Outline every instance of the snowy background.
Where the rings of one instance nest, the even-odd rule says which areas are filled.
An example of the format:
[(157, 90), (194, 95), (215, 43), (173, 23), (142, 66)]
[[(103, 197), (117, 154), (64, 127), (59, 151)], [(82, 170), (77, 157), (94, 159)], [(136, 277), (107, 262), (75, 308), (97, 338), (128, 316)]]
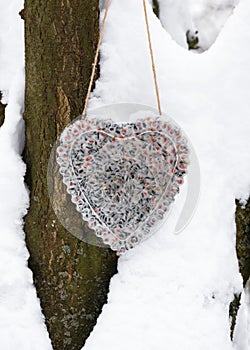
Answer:
[[(173, 234), (174, 222), (181, 202), (177, 200), (172, 217), (157, 234), (118, 260), (118, 273), (111, 281), (109, 300), (83, 350), (113, 350), (118, 349), (155, 350), (250, 350), (250, 285), (243, 294), (234, 343), (230, 341), (230, 323), (228, 310), (234, 294), (242, 291), (242, 280), (239, 274), (235, 248), (234, 198), (246, 199), (249, 195), (250, 185), (249, 177), (250, 169), (249, 153), (250, 145), (250, 4), (248, 0), (171, 0), (160, 0), (161, 10), (160, 20), (149, 10), (150, 22), (163, 110), (178, 122), (192, 141), (199, 159), (202, 179), (201, 196), (195, 216), (189, 226), (178, 236)], [(20, 156), (24, 142), (22, 117), (23, 105), (24, 79), (23, 24), (18, 14), (24, 3), (19, 0), (0, 1), (0, 90), (4, 92), (3, 101), (7, 103), (5, 124), (0, 128), (0, 337), (3, 350), (52, 350), (32, 280), (32, 275), (27, 266), (28, 253), (24, 243), (23, 218), (28, 206), (28, 195), (23, 178), (26, 168)], [(101, 51), (101, 75), (91, 99), (91, 106), (96, 107), (107, 103), (132, 102), (156, 106), (141, 0), (113, 0), (110, 10)], [(199, 52), (187, 51), (186, 34), (187, 29), (192, 31), (199, 30)]]

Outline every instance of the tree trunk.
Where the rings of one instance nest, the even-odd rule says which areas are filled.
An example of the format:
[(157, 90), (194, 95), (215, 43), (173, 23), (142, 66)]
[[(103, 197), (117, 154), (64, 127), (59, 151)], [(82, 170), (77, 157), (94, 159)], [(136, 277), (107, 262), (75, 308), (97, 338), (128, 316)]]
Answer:
[(160, 9), (158, 0), (154, 0), (152, 1), (153, 9), (153, 10), (156, 16), (159, 18), (160, 14)]
[[(5, 105), (4, 105), (0, 102), (0, 128), (4, 122), (5, 115), (4, 113), (5, 109)], [(1, 101), (2, 94), (1, 96), (1, 91), (0, 93), (0, 99)]]
[(239, 266), (243, 279), (244, 288), (250, 276), (250, 198), (245, 206), (243, 208), (237, 200), (236, 202), (237, 206), (236, 215), (237, 235), (236, 233), (236, 244), (237, 254), (239, 262)]
[(93, 328), (103, 305), (106, 301), (110, 278), (116, 273), (117, 259), (115, 254), (108, 248), (104, 249), (89, 245), (77, 239), (63, 228), (56, 216), (50, 204), (47, 188), (47, 166), (51, 148), (59, 134), (67, 124), (81, 113), (88, 85), (98, 34), (99, 13), (98, 0), (64, 0), (58, 1), (26, 0), (22, 15), (25, 21), (26, 78), (25, 107), (24, 118), (26, 122), (26, 144), (24, 156), (27, 167), (27, 173), (26, 180), (30, 190), (30, 208), (25, 221), (25, 228), (27, 245), (30, 253), (29, 265), (33, 272), (35, 285), (39, 296), (54, 350), (79, 350)]
[[(250, 197), (243, 208), (238, 200), (236, 200), (236, 213), (235, 217), (236, 223), (236, 248), (239, 265), (239, 269), (243, 279), (243, 286), (245, 287), (247, 282), (250, 277)], [(230, 315), (232, 320), (231, 327), (231, 339), (233, 336), (240, 304), (241, 295), (235, 295), (235, 299), (230, 306)]]

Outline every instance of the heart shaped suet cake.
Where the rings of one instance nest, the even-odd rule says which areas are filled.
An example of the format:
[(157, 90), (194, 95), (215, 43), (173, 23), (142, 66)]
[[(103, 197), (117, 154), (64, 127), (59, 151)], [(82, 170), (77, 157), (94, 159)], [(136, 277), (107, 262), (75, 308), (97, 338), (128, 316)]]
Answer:
[(187, 139), (183, 136), (181, 130), (171, 121), (165, 121), (158, 117), (154, 118), (139, 119), (134, 123), (115, 123), (110, 120), (88, 119), (76, 121), (65, 129), (60, 138), (60, 145), (57, 149), (57, 160), (63, 180), (71, 197), (82, 217), (95, 232), (95, 234), (120, 255), (131, 248), (150, 235), (169, 208), (179, 190), (189, 162), (189, 155)]

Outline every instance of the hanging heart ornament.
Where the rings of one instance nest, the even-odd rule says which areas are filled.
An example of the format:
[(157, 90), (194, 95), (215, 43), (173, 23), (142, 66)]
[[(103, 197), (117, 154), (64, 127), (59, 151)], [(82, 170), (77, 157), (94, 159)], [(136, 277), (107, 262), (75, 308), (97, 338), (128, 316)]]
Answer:
[(83, 218), (99, 237), (114, 250), (121, 254), (130, 249), (147, 237), (164, 217), (175, 197), (186, 173), (189, 160), (188, 142), (179, 128), (170, 121), (165, 121), (158, 117), (149, 117), (144, 119), (140, 119), (133, 123), (115, 123), (110, 120), (92, 119), (78, 120), (66, 128), (60, 138), (60, 144), (57, 150), (57, 160), (62, 177), (73, 202)]

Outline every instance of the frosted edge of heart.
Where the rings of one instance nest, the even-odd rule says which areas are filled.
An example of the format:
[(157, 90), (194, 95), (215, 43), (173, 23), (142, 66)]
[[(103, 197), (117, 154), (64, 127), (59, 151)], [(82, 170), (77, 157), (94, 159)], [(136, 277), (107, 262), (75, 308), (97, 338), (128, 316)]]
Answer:
[[(132, 123), (115, 123), (111, 120), (101, 120), (97, 119), (83, 120), (78, 120), (65, 129), (60, 138), (60, 146), (57, 148), (67, 145), (68, 142), (71, 146), (71, 147), (66, 146), (66, 157), (70, 158), (70, 153), (72, 148), (71, 137), (75, 139), (77, 135), (80, 137), (79, 132), (88, 131), (96, 131), (97, 128), (108, 134), (103, 128), (105, 128), (109, 125), (134, 125), (141, 124), (142, 126), (140, 131), (148, 132), (149, 123), (152, 132), (159, 132), (164, 133), (167, 137), (171, 139), (177, 150), (177, 155), (178, 155), (175, 169), (177, 168), (181, 157), (183, 154), (188, 164), (187, 151), (181, 153), (181, 147), (178, 151), (178, 146), (186, 146), (187, 148), (187, 140), (182, 134), (179, 128), (172, 122), (163, 120), (158, 117), (154, 119), (151, 117), (147, 119), (140, 119)], [(174, 200), (174, 196), (178, 192), (179, 186), (176, 182), (173, 174), (171, 183), (166, 189), (152, 213), (159, 209), (159, 206), (162, 200), (168, 200), (169, 204), (163, 214), (167, 212), (170, 205)], [(63, 176), (63, 182), (66, 184), (68, 193), (71, 194), (71, 201), (76, 204), (77, 190), (79, 191), (78, 181), (75, 179), (74, 185), (78, 188), (72, 192), (70, 189), (70, 182), (65, 176), (65, 170), (68, 171), (63, 166), (65, 163), (65, 155), (63, 161), (60, 160), (60, 156), (58, 156), (57, 160), (60, 166), (60, 172)], [(133, 242), (134, 245), (142, 240), (148, 235), (148, 223), (153, 214), (150, 214), (149, 218), (143, 223), (141, 229), (143, 233), (140, 237), (136, 237), (137, 242)], [(82, 201), (77, 204), (77, 210), (82, 213), (86, 203)], [(129, 249), (131, 244), (126, 239), (122, 245), (120, 241), (120, 248)], [(88, 221), (90, 227), (96, 230), (93, 224), (93, 216), (88, 219), (82, 217)], [(164, 129), (164, 124), (166, 129), (178, 132), (178, 138), (175, 133), (170, 136)], [(105, 242), (104, 238), (104, 243), (111, 245), (112, 249), (117, 250), (117, 247), (109, 240)], [(156, 219), (154, 224), (151, 223), (151, 227), (155, 225), (159, 221), (164, 217)], [(98, 223), (103, 226), (103, 223), (94, 215), (95, 222), (97, 219)], [(173, 192), (172, 196), (166, 195), (166, 192)], [(89, 206), (92, 212), (93, 214), (93, 208)], [(111, 236), (114, 236), (111, 230), (110, 231)], [(70, 164), (68, 161), (68, 169)]]

